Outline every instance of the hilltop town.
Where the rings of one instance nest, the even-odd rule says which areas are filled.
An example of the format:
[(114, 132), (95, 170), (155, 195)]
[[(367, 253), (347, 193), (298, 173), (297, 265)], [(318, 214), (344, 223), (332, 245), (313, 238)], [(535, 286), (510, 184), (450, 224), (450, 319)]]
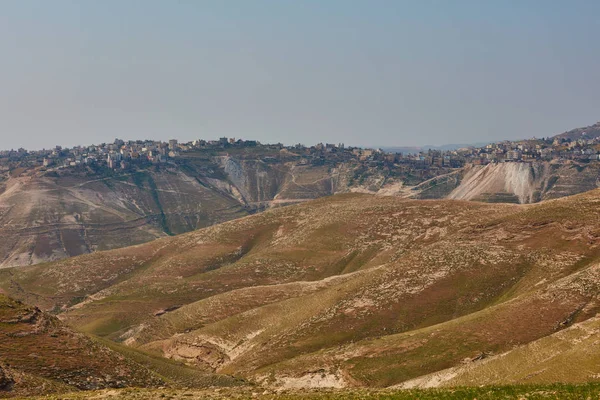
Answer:
[(467, 147), (449, 151), (431, 150), (408, 153), (390, 153), (383, 150), (322, 143), (308, 147), (304, 145), (285, 146), (281, 144), (262, 144), (257, 141), (222, 137), (217, 140), (196, 140), (180, 144), (175, 138), (168, 141), (143, 140), (127, 141), (116, 139), (112, 143), (64, 148), (57, 146), (53, 149), (35, 150), (18, 149), (0, 151), (0, 171), (21, 167), (40, 167), (50, 171), (88, 166), (96, 172), (106, 168), (112, 170), (124, 170), (176, 162), (192, 154), (212, 155), (233, 153), (249, 155), (272, 163), (283, 157), (287, 159), (296, 158), (299, 165), (324, 165), (342, 162), (354, 162), (365, 167), (383, 167), (393, 171), (394, 167), (412, 171), (416, 177), (426, 179), (437, 174), (430, 174), (422, 171), (430, 169), (440, 169), (439, 174), (449, 169), (461, 168), (467, 164), (482, 165), (505, 162), (558, 161), (573, 160), (583, 162), (600, 160), (600, 135), (597, 130), (600, 124), (589, 127), (578, 129), (553, 137), (491, 143), (483, 147)]

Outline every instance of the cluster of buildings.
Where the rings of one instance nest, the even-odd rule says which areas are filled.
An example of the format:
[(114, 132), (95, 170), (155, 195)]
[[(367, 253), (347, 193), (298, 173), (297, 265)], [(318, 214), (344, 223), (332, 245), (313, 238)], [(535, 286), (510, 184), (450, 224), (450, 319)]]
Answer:
[[(217, 140), (198, 140), (180, 144), (175, 138), (167, 142), (147, 140), (127, 141), (117, 139), (112, 143), (87, 146), (79, 146), (64, 149), (59, 146), (49, 150), (29, 151), (22, 149), (6, 151), (0, 151), (0, 167), (8, 160), (19, 161), (30, 166), (41, 166), (51, 169), (69, 168), (84, 165), (102, 166), (111, 169), (127, 169), (133, 164), (163, 164), (181, 157), (182, 153), (208, 151), (217, 154), (247, 147), (260, 147), (271, 151), (271, 156), (264, 156), (265, 161), (278, 159), (272, 155), (286, 149), (288, 155), (297, 156), (297, 164), (334, 164), (351, 161), (367, 167), (394, 167), (420, 170), (442, 168), (459, 168), (469, 163), (476, 164), (485, 164), (499, 162), (525, 162), (537, 160), (576, 160), (587, 161), (600, 159), (600, 138), (587, 138), (583, 134), (581, 139), (556, 138), (552, 139), (534, 139), (519, 141), (504, 141), (477, 148), (472, 147), (448, 151), (431, 150), (411, 153), (389, 153), (379, 149), (369, 149), (322, 143), (309, 147), (300, 144), (287, 147), (281, 144), (263, 145), (259, 142), (224, 137)], [(260, 153), (253, 152), (253, 157)]]
[(588, 161), (600, 159), (600, 137), (588, 138), (583, 135), (580, 139), (559, 138), (534, 139), (519, 141), (506, 141), (490, 144), (481, 148), (460, 149), (458, 152), (465, 157), (465, 161), (474, 164), (485, 164), (495, 162), (521, 162), (536, 161), (569, 160)]
[(596, 160), (600, 160), (600, 137), (586, 138), (584, 133), (580, 139), (560, 138), (531, 139), (519, 141), (505, 141), (494, 143), (481, 147), (470, 147), (447, 151), (433, 150), (405, 153), (387, 153), (379, 149), (346, 148), (333, 145), (318, 145), (311, 148), (326, 153), (346, 152), (352, 155), (360, 162), (370, 166), (393, 164), (399, 166), (409, 166), (415, 169), (440, 168), (459, 168), (467, 164), (485, 165), (490, 163), (509, 162), (522, 162), (562, 160), (573, 160), (585, 162)]
[(18, 161), (24, 161), (33, 166), (40, 165), (47, 168), (58, 169), (88, 165), (96, 165), (105, 166), (111, 169), (127, 169), (132, 163), (147, 164), (157, 164), (166, 163), (171, 159), (177, 158), (183, 152), (205, 149), (217, 149), (232, 146), (257, 146), (259, 142), (220, 138), (222, 139), (209, 141), (201, 140), (196, 140), (192, 142), (179, 144), (177, 140), (173, 139), (167, 142), (147, 140), (130, 141), (126, 142), (118, 138), (112, 143), (104, 143), (99, 145), (83, 146), (78, 146), (70, 148), (63, 148), (59, 146), (49, 150), (30, 151), (23, 149), (4, 151), (0, 151), (0, 158)]

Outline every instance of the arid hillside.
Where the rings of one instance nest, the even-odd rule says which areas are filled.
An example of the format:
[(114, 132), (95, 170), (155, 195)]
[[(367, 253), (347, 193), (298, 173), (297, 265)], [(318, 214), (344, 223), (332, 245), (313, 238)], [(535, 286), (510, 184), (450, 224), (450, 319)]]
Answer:
[(299, 203), (339, 193), (357, 192), (420, 199), (441, 199), (445, 198), (486, 202), (529, 203), (581, 193), (598, 187), (598, 163), (583, 164), (574, 162), (499, 163), (482, 166), (468, 165), (461, 169), (431, 168), (416, 170), (382, 167), (367, 167), (351, 162), (324, 161), (320, 164), (303, 164), (291, 152), (278, 152), (205, 155), (201, 153), (189, 153), (171, 164), (130, 171), (94, 171), (87, 167), (49, 171), (21, 168), (0, 176), (0, 268), (41, 263), (94, 252), (145, 243), (161, 237), (184, 233), (272, 208)]
[(600, 319), (596, 316), (585, 321), (573, 325), (565, 329), (527, 344), (497, 355), (486, 354), (478, 362), (466, 363), (403, 383), (398, 387), (405, 388), (419, 388), (492, 385), (517, 383), (522, 384), (550, 384), (556, 382), (584, 382), (598, 379), (598, 365), (600, 361), (600, 353), (597, 348), (600, 331)]
[(0, 266), (26, 265), (146, 242), (171, 234), (181, 233), (248, 214), (242, 205), (231, 197), (203, 186), (199, 182), (177, 170), (166, 170), (161, 172), (140, 172), (112, 178), (85, 177), (79, 174), (66, 174), (58, 176), (46, 176), (33, 172), (6, 180), (0, 195)]
[(585, 164), (570, 162), (521, 162), (495, 163), (484, 165), (470, 165), (449, 174), (439, 176), (416, 186), (412, 190), (411, 198), (434, 199), (444, 198), (495, 203), (517, 203), (526, 204), (535, 203), (546, 200), (559, 198), (585, 192), (597, 188), (600, 171), (597, 164)]
[(156, 387), (165, 385), (164, 380), (147, 369), (81, 334), (73, 331), (67, 327), (56, 318), (48, 315), (33, 307), (26, 306), (21, 303), (0, 295), (0, 397), (24, 395), (45, 394), (68, 391), (87, 390), (133, 386)]
[(580, 138), (589, 139), (594, 138), (600, 136), (600, 121), (590, 126), (579, 128), (573, 129), (557, 135), (553, 138), (577, 139), (582, 139)]
[[(9, 295), (53, 312), (74, 328), (138, 350), (182, 362), (208, 373), (230, 374), (262, 384), (283, 388), (306, 387), (391, 386), (466, 363), (475, 364), (487, 358), (539, 340), (594, 317), (599, 308), (600, 248), (600, 191), (530, 205), (498, 204), (443, 200), (415, 200), (359, 194), (338, 195), (273, 210), (150, 243), (28, 267), (7, 268), (0, 271), (0, 289)], [(600, 368), (592, 362), (586, 372), (564, 381), (599, 380)]]
[(140, 244), (162, 237), (191, 231), (274, 207), (302, 202), (336, 193), (356, 190), (370, 192), (385, 190), (398, 193), (403, 183), (376, 169), (361, 171), (368, 177), (352, 183), (357, 165), (299, 165), (293, 156), (283, 155), (274, 161), (263, 154), (228, 156), (217, 155), (208, 157), (191, 153), (177, 163), (128, 172), (94, 171), (85, 167), (55, 171), (22, 168), (0, 175), (0, 268), (21, 265), (30, 265), (100, 251)]

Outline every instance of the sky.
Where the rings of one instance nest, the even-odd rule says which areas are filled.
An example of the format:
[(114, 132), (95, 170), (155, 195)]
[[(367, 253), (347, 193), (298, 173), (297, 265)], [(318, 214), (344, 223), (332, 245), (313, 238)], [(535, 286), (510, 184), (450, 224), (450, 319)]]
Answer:
[(289, 144), (341, 143), (365, 146), (411, 146), (477, 142), (547, 136), (600, 121), (600, 1), (508, 0), (162, 0), (7, 0), (0, 3), (0, 148), (45, 148), (107, 142), (116, 139), (210, 139), (223, 136)]

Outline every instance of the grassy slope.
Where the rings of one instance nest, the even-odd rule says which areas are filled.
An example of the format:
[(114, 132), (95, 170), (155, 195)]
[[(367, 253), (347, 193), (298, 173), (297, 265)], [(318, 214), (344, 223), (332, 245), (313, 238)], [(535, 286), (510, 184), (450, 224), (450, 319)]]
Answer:
[(136, 363), (126, 359), (121, 355), (81, 334), (72, 331), (54, 317), (49, 316), (34, 308), (0, 295), (0, 369), (4, 370), (10, 383), (5, 389), (10, 389), (9, 394), (42, 393), (79, 389), (94, 389), (110, 387), (139, 386), (155, 387), (165, 384), (162, 379)]
[(211, 400), (238, 399), (323, 400), (359, 399), (364, 400), (426, 400), (433, 399), (452, 400), (533, 399), (564, 399), (568, 400), (597, 398), (600, 394), (600, 386), (596, 384), (578, 385), (555, 385), (499, 386), (445, 389), (413, 390), (330, 390), (282, 392), (276, 393), (268, 391), (264, 392), (257, 388), (239, 388), (231, 390), (204, 390), (200, 391), (190, 390), (183, 391), (165, 390), (150, 390), (128, 389), (117, 391), (110, 391), (87, 393), (78, 393), (56, 396), (43, 397), (47, 399), (74, 400), (88, 398), (116, 398), (125, 400), (136, 399), (202, 399)]
[(236, 374), (283, 385), (321, 384), (319, 376), (331, 384), (386, 386), (452, 366), (485, 352), (499, 353), (540, 338), (595, 315), (597, 308), (597, 272), (594, 263), (598, 254), (599, 233), (598, 192), (530, 206), (496, 205), (441, 201), (414, 201), (358, 195), (336, 196), (249, 217), (179, 236), (131, 248), (86, 256), (42, 266), (0, 271), (0, 288), (49, 309), (63, 309), (85, 297), (85, 301), (63, 313), (61, 317), (80, 329), (191, 362), (208, 370)]
[[(340, 348), (333, 348), (297, 357), (277, 365), (272, 365), (260, 372), (269, 377), (271, 372), (276, 380), (280, 377), (306, 375), (318, 366), (323, 366), (330, 371), (336, 371), (348, 381), (358, 382), (372, 386), (388, 386), (423, 375), (430, 371), (437, 371), (475, 358), (486, 353), (498, 353), (557, 331), (577, 318), (585, 318), (596, 313), (598, 270), (594, 267), (580, 273), (576, 280), (561, 281), (556, 287), (531, 293), (483, 310), (439, 324), (404, 333), (360, 341)], [(595, 357), (592, 352), (588, 361), (592, 368), (566, 381), (582, 382), (599, 379), (595, 375), (600, 372), (600, 365), (592, 363)], [(576, 291), (582, 286), (588, 286), (591, 293), (584, 295)], [(519, 381), (506, 376), (502, 383), (513, 383)], [(579, 315), (574, 315), (574, 311), (579, 311)], [(569, 370), (563, 370), (567, 376)]]
[(469, 386), (514, 383), (525, 384), (546, 384), (554, 382), (579, 382), (598, 381), (600, 378), (598, 365), (600, 365), (600, 354), (597, 349), (600, 330), (600, 320), (597, 316), (551, 335), (537, 340), (502, 354), (442, 371), (407, 382), (404, 386), (422, 387), (435, 386)]
[(162, 386), (175, 388), (204, 387), (210, 386), (219, 387), (239, 386), (244, 381), (223, 375), (209, 374), (175, 361), (153, 355), (103, 339), (91, 337), (72, 331), (57, 319), (31, 307), (0, 294), (0, 397), (71, 392), (79, 389), (83, 390), (135, 386), (148, 388)]

